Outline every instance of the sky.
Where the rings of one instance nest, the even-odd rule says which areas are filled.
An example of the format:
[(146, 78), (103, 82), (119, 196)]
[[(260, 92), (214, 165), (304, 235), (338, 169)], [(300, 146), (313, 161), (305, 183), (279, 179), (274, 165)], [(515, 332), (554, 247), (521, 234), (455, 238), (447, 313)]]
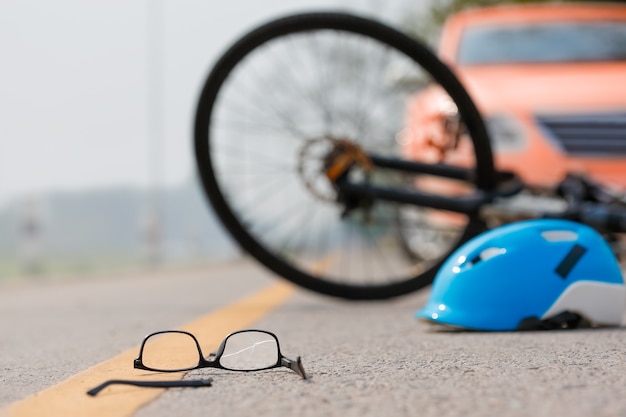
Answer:
[(78, 0), (3, 0), (0, 20), (0, 205), (16, 199), (53, 191), (72, 191), (122, 185), (143, 186), (179, 184), (195, 175), (192, 148), (192, 125), (197, 96), (211, 65), (228, 45), (251, 28), (272, 18), (294, 12), (328, 9), (340, 9), (370, 16), (395, 24), (407, 10), (414, 11), (428, 2), (421, 0), (200, 0), (113, 0), (97, 2)]

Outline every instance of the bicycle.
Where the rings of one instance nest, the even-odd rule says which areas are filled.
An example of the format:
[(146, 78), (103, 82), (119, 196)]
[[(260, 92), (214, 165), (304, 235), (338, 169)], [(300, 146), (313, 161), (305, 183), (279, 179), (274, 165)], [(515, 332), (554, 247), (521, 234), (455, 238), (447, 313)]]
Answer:
[[(306, 13), (273, 20), (244, 35), (219, 58), (206, 79), (197, 107), (194, 136), (196, 162), (205, 194), (224, 226), (248, 254), (280, 276), (312, 291), (347, 299), (382, 299), (408, 294), (431, 284), (438, 268), (455, 248), (480, 232), (506, 222), (541, 216), (569, 218), (595, 225), (616, 245), (620, 243), (619, 232), (626, 231), (625, 197), (582, 178), (571, 176), (554, 189), (536, 189), (525, 184), (513, 173), (496, 170), (488, 134), (478, 109), (458, 79), (427, 47), (394, 28), (370, 19), (342, 13)], [(405, 103), (419, 88), (437, 83), (451, 98), (455, 111), (449, 122), (456, 136), (472, 146), (472, 160), (456, 164), (419, 162), (402, 158), (401, 147)], [(520, 200), (531, 200), (531, 209), (520, 209)], [(434, 178), (435, 189), (421, 186)], [(538, 203), (549, 208), (538, 210)]]

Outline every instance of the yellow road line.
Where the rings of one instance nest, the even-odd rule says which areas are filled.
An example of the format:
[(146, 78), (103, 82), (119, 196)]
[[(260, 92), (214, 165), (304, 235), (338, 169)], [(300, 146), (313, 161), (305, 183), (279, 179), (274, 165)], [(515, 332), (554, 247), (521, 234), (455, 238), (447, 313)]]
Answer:
[[(157, 397), (164, 389), (150, 389), (119, 385), (110, 386), (95, 397), (87, 396), (86, 391), (109, 379), (165, 380), (182, 378), (182, 374), (162, 374), (133, 369), (131, 364), (138, 353), (138, 346), (111, 359), (96, 365), (58, 384), (12, 405), (4, 412), (10, 417), (24, 417), (37, 416), (58, 417), (85, 416), (95, 417), (114, 416), (130, 416), (140, 407)], [(228, 333), (247, 327), (261, 318), (291, 295), (295, 288), (282, 281), (256, 294), (199, 319), (182, 328), (196, 335), (205, 353), (215, 349)], [(0, 415), (5, 415), (1, 409)]]

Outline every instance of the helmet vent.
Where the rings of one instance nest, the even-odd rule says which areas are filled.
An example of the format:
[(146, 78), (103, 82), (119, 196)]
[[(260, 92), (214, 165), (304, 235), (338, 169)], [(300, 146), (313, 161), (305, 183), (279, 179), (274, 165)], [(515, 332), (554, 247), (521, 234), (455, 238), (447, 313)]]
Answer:
[(505, 248), (495, 247), (491, 247), (482, 251), (479, 256), (480, 260), (485, 261), (499, 255), (505, 254), (506, 253), (506, 249)]
[(453, 272), (457, 273), (461, 271), (462, 269), (466, 269), (474, 266), (480, 262), (488, 260), (495, 257), (506, 253), (506, 249), (498, 247), (489, 247), (480, 252), (478, 255), (468, 260), (464, 257), (459, 259), (461, 265), (453, 267)]
[(574, 267), (579, 261), (582, 257), (587, 251), (588, 249), (576, 243), (557, 267), (555, 271), (561, 278), (566, 279), (569, 274)]
[(557, 242), (576, 241), (578, 238), (578, 233), (570, 230), (552, 230), (548, 231), (541, 232), (541, 236), (546, 240), (550, 242)]

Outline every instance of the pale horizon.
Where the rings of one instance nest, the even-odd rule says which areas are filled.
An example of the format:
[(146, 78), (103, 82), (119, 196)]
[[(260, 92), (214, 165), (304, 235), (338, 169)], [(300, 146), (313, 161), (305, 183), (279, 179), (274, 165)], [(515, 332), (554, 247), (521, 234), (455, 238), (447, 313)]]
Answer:
[(3, 67), (0, 73), (0, 162), (0, 206), (14, 199), (58, 191), (69, 192), (114, 186), (171, 187), (195, 177), (191, 129), (197, 96), (212, 63), (231, 42), (251, 28), (271, 18), (298, 11), (329, 9), (342, 9), (378, 17), (391, 23), (407, 8), (415, 9), (422, 6), (409, 4), (406, 0), (387, 1), (365, 0), (327, 0), (265, 1), (239, 0), (219, 4), (203, 1), (146, 1), (91, 3), (68, 0), (53, 2), (4, 1), (0, 24), (0, 48), (3, 52)]

